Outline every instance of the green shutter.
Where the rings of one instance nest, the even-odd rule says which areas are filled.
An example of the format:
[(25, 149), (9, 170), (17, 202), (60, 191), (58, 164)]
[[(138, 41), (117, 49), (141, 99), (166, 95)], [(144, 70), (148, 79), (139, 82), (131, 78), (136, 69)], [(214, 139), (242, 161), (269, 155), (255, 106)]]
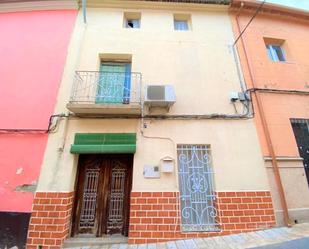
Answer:
[(78, 154), (90, 154), (123, 153), (135, 153), (136, 149), (136, 133), (79, 133), (75, 135), (74, 143), (71, 147), (71, 153)]

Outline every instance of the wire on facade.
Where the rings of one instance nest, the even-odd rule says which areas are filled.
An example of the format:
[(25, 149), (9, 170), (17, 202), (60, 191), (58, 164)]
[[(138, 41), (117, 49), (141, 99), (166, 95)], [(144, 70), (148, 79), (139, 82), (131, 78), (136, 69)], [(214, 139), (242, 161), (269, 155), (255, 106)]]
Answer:
[(257, 91), (264, 92), (274, 93), (289, 94), (294, 94), (305, 95), (309, 95), (309, 91), (293, 90), (280, 89), (266, 88), (249, 88), (251, 89), (247, 89), (246, 92), (259, 92)]
[(47, 129), (33, 129), (29, 128), (23, 129), (16, 128), (18, 129), (11, 129), (1, 128), (0, 130), (0, 134), (45, 134), (54, 131), (57, 127), (59, 122), (57, 120), (55, 125), (53, 125), (54, 118), (66, 117), (70, 117), (68, 115), (62, 114), (55, 114), (50, 116)]
[(241, 32), (234, 42), (233, 45), (234, 46), (236, 45), (238, 41), (242, 36), (245, 32), (248, 27), (260, 11), (265, 3), (266, 3), (266, 0), (263, 0), (263, 1), (259, 6), (254, 14), (249, 21), (245, 27)]

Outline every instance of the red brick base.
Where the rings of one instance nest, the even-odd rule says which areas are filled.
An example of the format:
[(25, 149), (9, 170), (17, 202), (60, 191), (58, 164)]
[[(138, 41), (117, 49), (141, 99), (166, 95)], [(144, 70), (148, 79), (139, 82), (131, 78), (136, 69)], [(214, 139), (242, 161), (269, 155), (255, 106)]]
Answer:
[[(178, 192), (131, 192), (130, 218), (129, 237), (129, 243), (149, 243), (174, 240), (178, 239), (189, 238), (205, 237), (252, 231), (271, 227), (275, 225), (275, 217), (271, 197), (269, 191), (259, 191), (257, 192), (250, 191), (246, 192), (218, 192), (216, 204), (218, 209), (218, 220), (220, 231), (216, 232), (181, 232), (180, 227), (181, 222), (180, 217)], [(69, 234), (71, 215), (73, 203), (73, 192), (65, 193), (37, 192), (34, 199), (28, 234), (27, 245), (27, 249), (37, 249), (39, 245), (44, 249), (60, 248), (64, 240)]]
[(236, 233), (247, 232), (271, 227), (275, 225), (275, 217), (271, 197), (269, 191), (261, 191), (255, 192), (252, 191), (248, 192), (218, 192), (217, 197), (218, 219), (220, 227), (220, 232), (203, 232), (196, 233), (192, 232), (182, 233), (180, 230), (180, 215), (178, 199), (178, 192), (131, 192), (130, 222), (129, 233), (129, 243), (133, 244), (138, 243), (151, 243), (186, 238), (206, 237)]
[(33, 204), (33, 210), (31, 216), (28, 232), (27, 247), (29, 249), (37, 249), (39, 245), (44, 249), (59, 248), (65, 239), (68, 235), (70, 226), (71, 213), (73, 202), (73, 192), (64, 193), (44, 192), (37, 192), (34, 199)]

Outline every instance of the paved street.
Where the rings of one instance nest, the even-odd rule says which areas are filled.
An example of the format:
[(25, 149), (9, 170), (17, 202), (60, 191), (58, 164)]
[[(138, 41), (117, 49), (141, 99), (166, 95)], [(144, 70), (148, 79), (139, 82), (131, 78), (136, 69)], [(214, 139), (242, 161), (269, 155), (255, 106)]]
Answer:
[(297, 239), (281, 243), (268, 245), (266, 246), (258, 247), (252, 249), (308, 249), (309, 247), (309, 237), (304, 237), (306, 238)]
[(304, 223), (302, 224), (295, 225), (291, 228), (283, 227), (260, 231), (226, 236), (221, 236), (202, 239), (203, 238), (184, 240), (180, 240), (166, 243), (148, 244), (135, 245), (119, 244), (99, 246), (94, 246), (74, 247), (74, 249), (80, 248), (83, 249), (198, 249), (202, 248), (213, 249), (241, 249), (245, 248), (258, 249), (309, 249), (309, 223)]

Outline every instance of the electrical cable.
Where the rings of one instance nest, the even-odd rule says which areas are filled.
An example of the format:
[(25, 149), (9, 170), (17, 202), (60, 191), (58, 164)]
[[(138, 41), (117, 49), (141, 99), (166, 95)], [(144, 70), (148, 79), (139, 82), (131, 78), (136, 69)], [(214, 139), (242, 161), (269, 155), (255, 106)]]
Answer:
[(247, 89), (246, 92), (255, 92), (259, 91), (264, 92), (276, 93), (287, 94), (296, 94), (305, 95), (309, 95), (309, 91), (293, 90), (281, 89), (265, 88), (249, 88), (251, 89)]
[(23, 129), (15, 128), (17, 129), (11, 128), (9, 129), (5, 128), (1, 128), (0, 130), (0, 134), (46, 134), (50, 132), (55, 130), (58, 124), (58, 121), (55, 122), (57, 123), (53, 126), (52, 127), (54, 118), (59, 117), (68, 117), (68, 115), (62, 114), (54, 114), (49, 117), (49, 120), (47, 129), (33, 129), (29, 128)]
[(266, 0), (263, 0), (263, 1), (256, 10), (256, 11), (249, 21), (245, 27), (241, 32), (234, 42), (233, 45), (234, 47), (238, 41), (242, 36), (248, 27), (260, 11), (265, 3), (266, 3)]

